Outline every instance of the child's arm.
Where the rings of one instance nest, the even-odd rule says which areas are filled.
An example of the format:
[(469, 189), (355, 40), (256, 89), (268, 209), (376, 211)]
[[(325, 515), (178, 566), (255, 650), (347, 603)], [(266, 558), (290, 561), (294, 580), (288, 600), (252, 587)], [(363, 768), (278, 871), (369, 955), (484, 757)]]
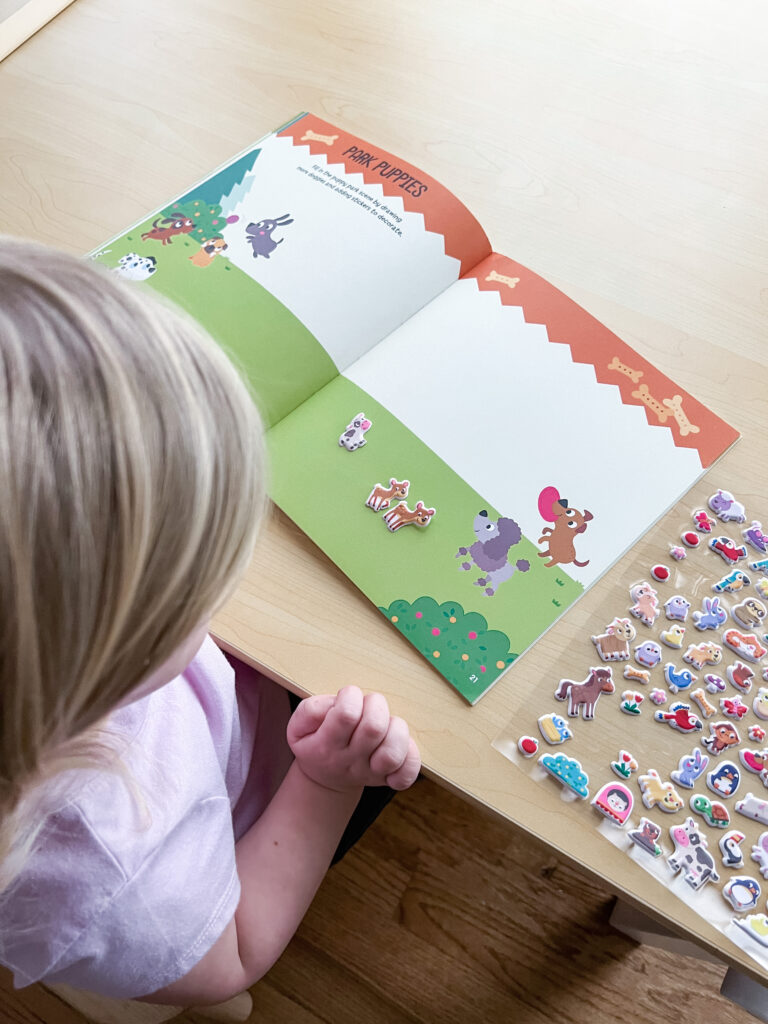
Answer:
[(296, 758), (276, 794), (260, 818), (236, 844), (236, 857), (242, 893), (236, 914), (212, 948), (186, 976), (145, 998), (148, 1002), (188, 1005), (222, 1002), (257, 982), (275, 963), (294, 934), (328, 868), (335, 849), (365, 785), (386, 785), (403, 790), (414, 782), (420, 767), (420, 757), (404, 720), (390, 716), (385, 699), (376, 693), (365, 697), (357, 687), (345, 687), (337, 696), (312, 697), (301, 703), (288, 725), (288, 740)]

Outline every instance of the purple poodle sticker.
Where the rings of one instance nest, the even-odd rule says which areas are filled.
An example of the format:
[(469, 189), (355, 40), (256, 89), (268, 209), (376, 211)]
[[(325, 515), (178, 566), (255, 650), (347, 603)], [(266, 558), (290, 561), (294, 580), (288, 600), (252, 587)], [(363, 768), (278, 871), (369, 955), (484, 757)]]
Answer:
[(460, 547), (455, 557), (469, 556), (471, 561), (464, 560), (461, 564), (461, 569), (467, 571), (471, 569), (473, 564), (483, 573), (473, 584), (484, 587), (486, 595), (493, 596), (501, 583), (509, 579), (516, 571), (527, 572), (530, 568), (530, 563), (525, 559), (519, 559), (513, 564), (508, 561), (509, 550), (521, 540), (522, 532), (517, 523), (510, 518), (500, 517), (497, 521), (490, 518), (487, 510), (481, 510), (474, 520), (473, 527), (477, 541), (468, 548)]

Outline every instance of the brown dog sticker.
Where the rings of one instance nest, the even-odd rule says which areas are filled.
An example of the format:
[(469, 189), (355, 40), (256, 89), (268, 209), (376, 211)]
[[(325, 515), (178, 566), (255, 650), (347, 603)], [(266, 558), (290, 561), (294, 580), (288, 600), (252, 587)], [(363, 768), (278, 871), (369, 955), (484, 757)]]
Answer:
[(578, 567), (583, 567), (589, 564), (589, 560), (577, 561), (574, 540), (576, 536), (585, 532), (588, 524), (594, 517), (588, 510), (580, 511), (571, 507), (566, 498), (561, 498), (556, 488), (550, 486), (543, 489), (539, 496), (538, 503), (539, 511), (543, 518), (554, 525), (542, 528), (542, 536), (538, 539), (537, 544), (547, 543), (546, 549), (538, 553), (540, 558), (549, 558), (544, 567), (550, 568), (558, 564), (572, 564)]

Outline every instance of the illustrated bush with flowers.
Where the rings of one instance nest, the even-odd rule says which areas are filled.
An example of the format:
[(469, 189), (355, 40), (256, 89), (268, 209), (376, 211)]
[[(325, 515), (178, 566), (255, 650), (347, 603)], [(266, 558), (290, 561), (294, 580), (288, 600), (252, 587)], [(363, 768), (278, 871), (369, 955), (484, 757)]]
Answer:
[(485, 618), (477, 612), (466, 612), (458, 602), (445, 602), (439, 605), (432, 597), (419, 597), (412, 603), (402, 599), (395, 600), (388, 606), (379, 609), (399, 631), (405, 635), (435, 666), (446, 678), (466, 694), (483, 690), (518, 657), (510, 651), (510, 640), (503, 632), (489, 629)]
[(226, 217), (222, 214), (222, 207), (219, 203), (209, 204), (199, 197), (183, 203), (177, 202), (162, 211), (162, 215), (169, 218), (182, 217), (192, 220), (196, 226), (190, 234), (191, 239), (198, 242), (211, 237), (220, 236), (227, 224), (235, 222), (240, 218), (234, 215)]

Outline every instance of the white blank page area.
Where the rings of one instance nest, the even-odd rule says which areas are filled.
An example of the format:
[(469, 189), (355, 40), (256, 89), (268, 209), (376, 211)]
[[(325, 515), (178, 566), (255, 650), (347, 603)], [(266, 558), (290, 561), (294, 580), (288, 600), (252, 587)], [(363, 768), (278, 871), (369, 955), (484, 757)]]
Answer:
[[(473, 279), (457, 282), (346, 371), (346, 375), (383, 404), (493, 506), (518, 521), (527, 537), (536, 542), (546, 524), (538, 512), (538, 494), (551, 484), (577, 509), (588, 509), (595, 518), (576, 545), (577, 559), (591, 561), (584, 570), (569, 566), (567, 572), (586, 585), (594, 580), (701, 476), (702, 469), (697, 451), (675, 447), (669, 428), (649, 425), (643, 407), (625, 405), (616, 386), (597, 383), (593, 366), (573, 363), (569, 346), (549, 343), (544, 326), (525, 323), (521, 307), (503, 306), (497, 293), (479, 291)], [(391, 472), (408, 474), (407, 454)]]

